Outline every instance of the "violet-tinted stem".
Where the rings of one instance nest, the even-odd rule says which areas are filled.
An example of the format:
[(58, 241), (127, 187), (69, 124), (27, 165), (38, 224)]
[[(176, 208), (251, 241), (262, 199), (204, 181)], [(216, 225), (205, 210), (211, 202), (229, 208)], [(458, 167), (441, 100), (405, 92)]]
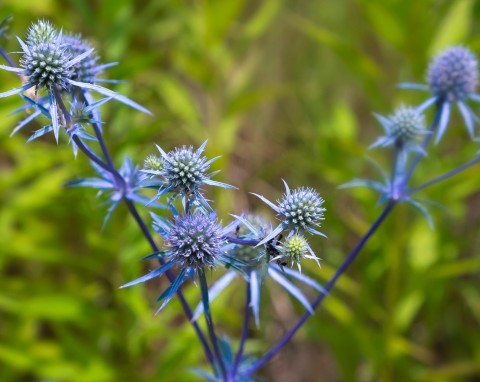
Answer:
[[(9, 66), (13, 67), (17, 67), (17, 66), (13, 61), (8, 54), (4, 49), (0, 48), (0, 54), (8, 64)], [(20, 77), (20, 74), (19, 75)]]
[[(204, 348), (206, 356), (209, 362), (214, 366), (214, 358), (206, 339), (198, 324), (192, 321), (193, 314), (189, 305), (180, 289), (178, 289), (177, 294), (180, 300), (185, 313), (187, 317), (194, 327), (198, 337)], [(109, 172), (118, 180), (120, 181), (119, 185), (124, 188), (125, 184), (123, 179), (116, 169), (113, 166), (113, 164), (110, 160), (109, 164), (105, 164), (100, 158), (87, 147), (78, 136), (74, 136), (73, 139), (82, 152), (84, 152), (90, 159)], [(154, 251), (158, 251), (159, 250), (149, 231), (132, 202), (124, 196), (123, 198), (130, 212), (136, 221), (145, 237)], [(54, 95), (68, 125), (71, 125), (71, 116), (65, 105), (61, 96), (57, 89), (53, 88)], [(171, 271), (167, 271), (166, 274), (171, 283), (175, 278)], [(105, 145), (103, 145), (103, 149), (106, 151), (108, 158), (110, 156)], [(163, 265), (163, 260), (159, 259), (160, 264)], [(101, 132), (99, 131), (100, 136), (101, 138)]]
[(255, 246), (261, 241), (257, 240), (249, 240), (226, 236), (225, 239), (229, 242), (235, 244), (250, 246)]
[[(389, 214), (398, 201), (390, 200), (383, 211), (367, 232), (336, 271), (334, 275), (324, 287), (328, 292), (333, 288), (340, 277), (348, 268), (357, 257), (361, 250), (370, 238), (376, 231), (384, 220)], [(250, 376), (267, 362), (281, 350), (291, 339), (304, 323), (313, 313), (306, 311), (292, 328), (282, 337), (278, 343), (274, 346), (262, 357), (253, 364), (244, 375)], [(313, 302), (312, 305), (314, 311), (320, 304), (326, 295), (321, 292)]]
[(248, 336), (249, 328), (250, 314), (251, 294), (250, 283), (248, 280), (246, 283), (246, 298), (244, 312), (242, 332), (238, 352), (237, 352), (233, 367), (231, 374), (231, 376), (233, 379), (236, 375), (243, 356), (244, 350), (244, 346)]
[(442, 175), (434, 178), (424, 183), (409, 190), (410, 195), (442, 181), (452, 177), (463, 171), (480, 162), (480, 156), (477, 157), (461, 166), (449, 171)]
[[(434, 118), (422, 143), (422, 149), (425, 151), (434, 134), (435, 131), (438, 127), (442, 114), (443, 106), (444, 102), (441, 98), (436, 104), (436, 110)], [(422, 153), (418, 152), (414, 158), (414, 159), (410, 165), (408, 170), (403, 180), (399, 186), (402, 192), (406, 187), (416, 167), (424, 155)]]
[[(92, 122), (91, 125), (93, 128), (95, 135), (96, 136), (100, 146), (101, 150), (106, 161), (109, 166), (113, 169), (114, 169), (113, 161), (112, 160), (108, 150), (104, 141), (102, 133), (98, 123), (96, 122)], [(85, 105), (89, 106), (89, 103), (82, 91), (81, 95), (82, 94), (83, 101)]]
[(72, 138), (75, 143), (80, 149), (90, 160), (98, 165), (104, 169), (110, 172), (110, 168), (91, 150), (87, 147), (81, 139), (76, 135), (72, 137)]
[(204, 268), (199, 267), (197, 272), (199, 277), (202, 299), (204, 310), (204, 314), (211, 343), (212, 343), (217, 362), (224, 382), (229, 382), (229, 378), (226, 370), (222, 354), (218, 345), (218, 342), (214, 327), (213, 321), (211, 313), (208, 295), (209, 291), (208, 287)]

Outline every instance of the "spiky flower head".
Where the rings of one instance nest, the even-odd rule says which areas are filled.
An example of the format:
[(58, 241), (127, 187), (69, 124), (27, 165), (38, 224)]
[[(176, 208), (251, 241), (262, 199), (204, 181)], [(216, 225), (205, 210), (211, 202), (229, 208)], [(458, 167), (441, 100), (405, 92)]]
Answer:
[(391, 116), (385, 117), (376, 113), (375, 118), (379, 121), (385, 130), (385, 136), (381, 136), (370, 148), (381, 146), (389, 146), (393, 145), (401, 149), (406, 152), (413, 151), (422, 152), (423, 150), (418, 143), (419, 138), (426, 133), (423, 114), (416, 108), (404, 106), (400, 106)]
[(153, 154), (151, 154), (146, 157), (144, 161), (143, 170), (150, 172), (160, 172), (163, 168), (163, 163), (161, 158)]
[[(95, 83), (97, 75), (103, 70), (98, 64), (98, 57), (95, 53), (90, 54), (84, 59), (72, 66), (72, 72), (70, 78), (73, 80), (91, 84)], [(93, 48), (89, 42), (81, 38), (81, 35), (77, 35), (67, 34), (62, 37), (62, 43), (65, 47), (67, 53), (74, 57), (80, 56)]]
[(323, 213), (326, 209), (321, 206), (325, 202), (316, 191), (311, 188), (302, 188), (297, 188), (290, 192), (287, 190), (282, 199), (278, 205), (278, 211), (285, 223), (293, 227), (295, 231), (302, 229), (312, 228), (319, 225), (321, 220), (325, 220)]
[(40, 43), (44, 43), (53, 42), (57, 40), (59, 33), (55, 27), (47, 20), (40, 20), (30, 26), (27, 32), (27, 37), (26, 41), (28, 45), (35, 45)]
[(213, 267), (215, 263), (223, 254), (223, 247), (227, 241), (223, 238), (221, 226), (213, 216), (200, 213), (187, 214), (176, 219), (175, 222), (168, 235), (167, 241), (170, 247), (171, 255), (172, 260), (178, 264), (183, 268), (188, 267), (198, 268), (203, 267)]
[(290, 234), (297, 233), (301, 230), (305, 230), (312, 234), (326, 236), (314, 228), (320, 226), (320, 221), (324, 219), (324, 212), (326, 209), (322, 207), (324, 201), (316, 191), (311, 188), (300, 187), (291, 191), (287, 183), (283, 180), (286, 191), (281, 200), (274, 204), (264, 197), (254, 193), (258, 197), (276, 211), (281, 222), (272, 232), (261, 240), (257, 245), (263, 245), (275, 238), (285, 229), (290, 228)]
[(144, 172), (154, 175), (159, 175), (163, 178), (157, 194), (152, 200), (156, 199), (167, 193), (173, 193), (174, 197), (181, 195), (184, 205), (191, 202), (207, 211), (213, 211), (208, 202), (203, 196), (200, 187), (204, 185), (216, 186), (226, 188), (234, 188), (234, 187), (224, 183), (212, 180), (211, 177), (218, 172), (207, 173), (211, 163), (219, 157), (208, 160), (203, 154), (207, 141), (205, 141), (195, 152), (192, 147), (185, 147), (177, 148), (167, 153), (157, 145), (157, 147), (161, 155), (162, 165), (162, 170), (158, 172), (154, 171), (144, 170)]
[(279, 248), (280, 255), (278, 258), (287, 263), (291, 268), (295, 263), (301, 272), (301, 260), (305, 258), (315, 260), (320, 267), (319, 259), (315, 255), (313, 251), (304, 236), (299, 234), (295, 234), (286, 238), (283, 243)]
[(417, 111), (417, 108), (402, 106), (396, 110), (394, 114), (390, 116), (390, 121), (391, 121), (389, 134), (391, 135), (395, 142), (402, 145), (408, 143), (417, 141), (425, 132), (425, 124), (423, 115)]
[(429, 67), (428, 74), (428, 80), (431, 91), (437, 96), (451, 102), (455, 101), (459, 101), (474, 93), (478, 84), (478, 63), (476, 57), (469, 49), (459, 46), (453, 46), (441, 52), (434, 58)]
[(207, 177), (207, 171), (209, 167), (209, 162), (207, 162), (207, 158), (198, 151), (194, 151), (192, 146), (188, 147), (184, 146), (170, 151), (164, 159), (164, 169), (163, 174), (173, 188), (185, 192), (191, 192), (197, 189), (204, 181)]
[(25, 72), (28, 77), (29, 82), (37, 88), (44, 87), (51, 88), (55, 85), (64, 88), (67, 80), (71, 74), (71, 70), (67, 64), (70, 58), (59, 44), (42, 42), (29, 47), (20, 61), (21, 65), (25, 68)]

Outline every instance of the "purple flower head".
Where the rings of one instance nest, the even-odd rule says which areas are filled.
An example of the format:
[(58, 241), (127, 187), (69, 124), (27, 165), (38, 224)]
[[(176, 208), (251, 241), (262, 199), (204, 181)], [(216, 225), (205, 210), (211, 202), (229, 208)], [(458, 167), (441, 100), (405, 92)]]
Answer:
[(456, 105), (460, 112), (469, 134), (473, 140), (475, 136), (475, 124), (478, 120), (478, 118), (468, 105), (468, 101), (480, 102), (480, 95), (476, 93), (478, 82), (478, 62), (476, 57), (469, 49), (459, 46), (452, 46), (439, 53), (431, 62), (429, 66), (427, 77), (428, 86), (423, 84), (407, 83), (400, 84), (401, 88), (414, 89), (424, 91), (429, 91), (433, 94), (416, 109), (420, 112), (422, 112), (431, 106), (436, 104), (438, 119), (439, 119), (436, 131), (435, 143), (439, 142), (445, 133), (449, 123), (452, 106)]
[(177, 218), (174, 223), (168, 234), (167, 240), (171, 253), (171, 259), (183, 268), (188, 267), (200, 268), (201, 267), (214, 267), (218, 259), (224, 255), (224, 246), (227, 242), (223, 237), (221, 226), (213, 216), (199, 213), (185, 215)]
[(478, 84), (478, 63), (476, 58), (472, 52), (468, 49), (460, 46), (453, 46), (441, 52), (434, 58), (429, 67), (428, 74), (428, 82), (431, 90), (434, 94), (451, 102), (462, 100), (475, 92)]
[[(72, 66), (72, 72), (70, 76), (71, 80), (92, 84), (96, 82), (98, 74), (102, 72), (103, 67), (98, 65), (98, 56), (93, 52), (84, 59)], [(88, 41), (82, 39), (80, 35), (67, 34), (67, 35), (62, 36), (62, 44), (70, 55), (74, 57), (79, 56), (94, 49)]]

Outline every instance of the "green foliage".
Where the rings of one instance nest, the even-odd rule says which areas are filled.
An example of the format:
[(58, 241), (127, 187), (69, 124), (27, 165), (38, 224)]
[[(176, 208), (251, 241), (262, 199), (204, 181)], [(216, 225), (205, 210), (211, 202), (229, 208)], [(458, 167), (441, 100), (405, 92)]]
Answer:
[[(202, 0), (133, 1), (127, 0), (81, 1), (3, 0), (0, 16), (14, 15), (9, 35), (22, 34), (30, 22), (42, 17), (92, 40), (103, 60), (121, 62), (109, 71), (109, 77), (129, 81), (114, 88), (155, 112), (154, 119), (115, 103), (107, 106), (104, 113), (106, 137), (119, 165), (127, 153), (140, 163), (159, 143), (166, 151), (181, 143), (197, 146), (208, 138), (207, 156), (223, 155), (213, 169), (222, 169), (218, 180), (240, 187), (241, 191), (211, 190), (225, 223), (229, 213), (239, 213), (246, 207), (264, 209), (247, 191), (258, 192), (272, 201), (282, 195), (281, 177), (293, 187), (308, 186), (321, 190), (327, 209), (324, 230), (330, 239), (310, 241), (322, 261), (322, 268), (303, 266), (306, 273), (324, 282), (379, 213), (375, 195), (367, 190), (337, 190), (338, 185), (372, 171), (364, 157), (368, 146), (380, 132), (371, 112), (390, 114), (400, 103), (420, 103), (419, 95), (394, 89), (399, 81), (422, 81), (430, 55), (452, 43), (463, 43), (480, 53), (479, 6), (473, 0), (437, 1), (364, 0), (360, 1)], [(25, 145), (30, 126), (20, 136), (7, 137), (20, 116), (7, 114), (22, 103), (13, 97), (1, 101), (0, 158), (0, 380), (5, 381), (194, 381), (199, 378), (185, 371), (202, 363), (202, 354), (190, 325), (184, 320), (176, 301), (157, 317), (153, 300), (163, 286), (156, 282), (122, 291), (117, 287), (141, 275), (146, 267), (139, 259), (150, 251), (123, 205), (104, 231), (100, 231), (105, 210), (90, 191), (62, 188), (66, 181), (93, 173), (84, 157), (74, 158), (65, 142), (57, 146), (50, 137)], [(269, 381), (472, 381), (480, 378), (480, 316), (478, 211), (479, 185), (474, 168), (456, 178), (436, 186), (420, 196), (440, 202), (445, 209), (432, 209), (436, 230), (430, 230), (421, 217), (406, 208), (397, 208), (326, 302), (289, 347), (263, 371)], [(414, 180), (425, 180), (470, 159), (478, 150), (455, 118), (443, 141), (420, 166)], [(257, 336), (265, 340), (249, 343), (249, 351), (263, 352), (302, 309), (272, 289), (274, 301), (262, 311), (272, 310)], [(243, 294), (226, 294), (212, 305), (213, 314), (229, 334), (239, 332)], [(1, 72), (2, 91), (20, 85), (14, 74)], [(187, 296), (196, 306), (200, 289), (188, 284)], [(9, 51), (18, 50), (15, 40), (3, 41)], [(388, 160), (379, 149), (371, 154), (380, 162)]]

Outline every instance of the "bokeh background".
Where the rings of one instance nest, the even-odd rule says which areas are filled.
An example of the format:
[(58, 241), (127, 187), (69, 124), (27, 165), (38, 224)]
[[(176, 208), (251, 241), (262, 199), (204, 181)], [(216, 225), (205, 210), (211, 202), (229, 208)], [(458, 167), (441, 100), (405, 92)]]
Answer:
[[(252, 0), (101, 0), (1, 0), (0, 17), (14, 16), (10, 35), (23, 37), (27, 26), (41, 16), (68, 30), (81, 33), (93, 42), (104, 62), (117, 61), (121, 64), (109, 70), (107, 77), (129, 81), (114, 88), (149, 108), (155, 115), (150, 118), (113, 101), (103, 109), (105, 135), (118, 165), (127, 154), (139, 165), (158, 143), (166, 150), (184, 144), (197, 146), (208, 138), (208, 156), (223, 155), (213, 168), (223, 170), (217, 179), (236, 185), (240, 191), (216, 190), (209, 194), (224, 221), (245, 209), (271, 213), (248, 192), (257, 192), (274, 201), (283, 193), (282, 177), (293, 187), (305, 185), (318, 189), (326, 200), (327, 213), (323, 229), (329, 239), (312, 239), (312, 246), (323, 260), (321, 269), (305, 262), (304, 272), (324, 283), (380, 212), (375, 193), (362, 189), (338, 190), (338, 186), (356, 177), (378, 177), (367, 155), (388, 167), (388, 150), (366, 150), (382, 131), (371, 112), (387, 114), (401, 104), (419, 104), (427, 95), (394, 88), (401, 81), (423, 82), (430, 57), (449, 44), (464, 44), (480, 53), (480, 3), (473, 0), (326, 0), (322, 1)], [(154, 299), (166, 285), (158, 280), (126, 290), (117, 287), (153, 267), (138, 260), (150, 250), (125, 208), (121, 205), (104, 231), (101, 227), (106, 208), (92, 190), (64, 188), (65, 181), (94, 174), (83, 155), (75, 160), (65, 139), (57, 146), (51, 136), (25, 145), (29, 132), (42, 126), (35, 122), (15, 137), (8, 136), (21, 116), (8, 114), (22, 102), (15, 96), (0, 101), (0, 381), (21, 381), (198, 381), (187, 369), (204, 365), (201, 349), (176, 300), (156, 317)], [(480, 183), (476, 167), (423, 193), (420, 197), (439, 203), (431, 208), (436, 230), (429, 229), (425, 219), (405, 205), (397, 208), (318, 311), (284, 351), (260, 372), (266, 381), (424, 381), (435, 382), (480, 381), (480, 235)], [(263, 297), (262, 328), (253, 331), (246, 351), (259, 354), (283, 334), (303, 309), (270, 284)], [(416, 183), (471, 159), (480, 148), (469, 140), (456, 112), (442, 143), (433, 148), (414, 176)], [(240, 283), (212, 304), (220, 334), (228, 334), (235, 345), (240, 329), (244, 287)], [(1, 92), (19, 85), (15, 74), (0, 72)], [(190, 284), (185, 291), (193, 305), (198, 301), (199, 289)], [(1, 42), (9, 52), (20, 50), (13, 38)]]

